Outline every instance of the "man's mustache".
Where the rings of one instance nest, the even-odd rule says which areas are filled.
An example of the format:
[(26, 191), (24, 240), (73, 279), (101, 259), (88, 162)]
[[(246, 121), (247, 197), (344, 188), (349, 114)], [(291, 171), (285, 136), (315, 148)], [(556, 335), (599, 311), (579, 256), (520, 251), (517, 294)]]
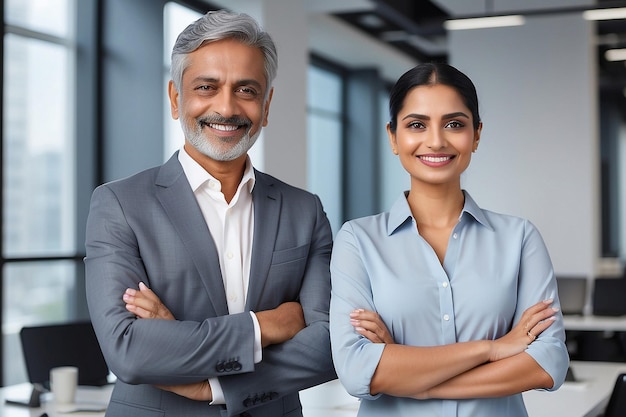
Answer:
[(237, 116), (229, 117), (225, 117), (215, 114), (211, 115), (204, 116), (197, 118), (198, 124), (203, 127), (212, 124), (217, 124), (234, 125), (248, 129), (252, 126), (252, 121), (248, 118)]

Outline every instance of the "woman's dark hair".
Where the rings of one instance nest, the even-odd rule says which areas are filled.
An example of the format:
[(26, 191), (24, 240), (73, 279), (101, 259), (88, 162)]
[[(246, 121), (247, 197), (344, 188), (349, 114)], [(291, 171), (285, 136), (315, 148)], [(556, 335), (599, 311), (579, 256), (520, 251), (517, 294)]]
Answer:
[(454, 67), (444, 63), (424, 63), (416, 66), (405, 73), (400, 77), (393, 87), (390, 93), (389, 103), (390, 121), (390, 130), (395, 133), (397, 126), (397, 117), (404, 104), (405, 99), (410, 90), (419, 86), (440, 84), (449, 86), (457, 91), (472, 114), (473, 124), (474, 130), (478, 129), (480, 121), (477, 93), (473, 82), (463, 73)]

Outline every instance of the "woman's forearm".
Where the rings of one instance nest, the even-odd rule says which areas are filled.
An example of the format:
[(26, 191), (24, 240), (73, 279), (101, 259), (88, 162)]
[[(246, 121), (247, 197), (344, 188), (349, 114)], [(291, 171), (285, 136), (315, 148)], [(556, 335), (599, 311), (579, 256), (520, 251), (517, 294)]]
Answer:
[(448, 399), (457, 399), (476, 398), (499, 397), (517, 394), (528, 390), (541, 388), (548, 389), (553, 386), (554, 382), (549, 374), (542, 368), (537, 363), (529, 354), (524, 352), (517, 355), (499, 361), (487, 363), (476, 367), (446, 381), (415, 396), (413, 398), (425, 399), (429, 398)]
[(374, 395), (381, 393), (403, 397), (413, 397), (467, 371), (487, 362), (491, 352), (491, 341), (472, 341), (442, 346), (426, 347), (418, 347), (395, 344), (386, 345), (376, 370), (370, 383), (370, 393)]

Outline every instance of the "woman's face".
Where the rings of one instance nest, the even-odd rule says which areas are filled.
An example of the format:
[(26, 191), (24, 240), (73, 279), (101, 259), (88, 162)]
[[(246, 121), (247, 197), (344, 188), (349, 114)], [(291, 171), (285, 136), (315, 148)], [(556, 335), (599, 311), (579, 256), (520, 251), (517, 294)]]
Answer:
[(412, 184), (422, 183), (435, 185), (439, 184), (460, 185), (460, 176), (469, 165), (471, 154), (478, 147), (482, 122), (475, 132), (471, 113), (456, 90), (446, 85), (436, 84), (414, 87), (407, 95), (397, 117), (397, 128), (394, 133), (387, 127), (391, 147), (394, 153), (399, 156), (402, 165), (411, 176)]

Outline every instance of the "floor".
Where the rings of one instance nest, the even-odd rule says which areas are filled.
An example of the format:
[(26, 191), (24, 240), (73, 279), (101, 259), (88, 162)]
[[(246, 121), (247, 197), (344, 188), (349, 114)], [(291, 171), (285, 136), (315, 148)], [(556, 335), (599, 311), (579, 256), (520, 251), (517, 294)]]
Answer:
[(324, 384), (305, 390), (300, 393), (301, 401), (303, 405), (303, 411), (304, 417), (356, 417), (358, 408), (358, 400), (348, 394), (338, 380), (334, 380)]

